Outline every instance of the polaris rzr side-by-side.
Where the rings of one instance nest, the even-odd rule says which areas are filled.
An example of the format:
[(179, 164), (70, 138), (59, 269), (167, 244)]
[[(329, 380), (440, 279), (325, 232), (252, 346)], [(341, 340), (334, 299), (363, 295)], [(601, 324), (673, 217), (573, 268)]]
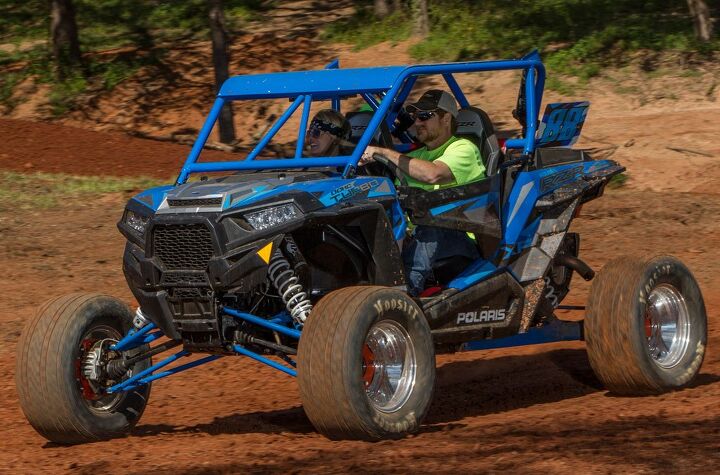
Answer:
[[(120, 300), (101, 294), (69, 294), (47, 301), (27, 323), (18, 346), (16, 380), (21, 406), (29, 422), (43, 436), (56, 443), (78, 443), (127, 435), (146, 409), (152, 381), (225, 357), (243, 356), (297, 377), (303, 408), (315, 428), (330, 439), (375, 439), (398, 437), (419, 429), (433, 397), (436, 354), (570, 340), (585, 340), (591, 366), (604, 385), (615, 394), (656, 394), (688, 385), (699, 371), (705, 351), (707, 326), (702, 294), (691, 272), (674, 256), (625, 257), (608, 262), (598, 275), (579, 258), (580, 239), (569, 227), (583, 203), (600, 197), (611, 178), (625, 169), (613, 160), (595, 160), (585, 151), (572, 149), (588, 113), (588, 102), (548, 104), (539, 120), (546, 70), (535, 51), (522, 59), (353, 69), (341, 69), (336, 62), (321, 70), (237, 76), (226, 80), (175, 184), (143, 191), (128, 202), (118, 227), (127, 240), (122, 270), (139, 307), (134, 313)], [(456, 136), (471, 140), (480, 149), (487, 177), (468, 184), (430, 191), (406, 186), (401, 173), (379, 154), (369, 166), (358, 167), (361, 155), (371, 143), (403, 152), (415, 145), (404, 107), (420, 81), (444, 80), (459, 105)], [(418, 297), (410, 296), (400, 252), (409, 227), (422, 225), (459, 230), (471, 234), (481, 257), (474, 260), (456, 256), (436, 262), (428, 288)], [(260, 103), (273, 122), (241, 160), (209, 163), (199, 158), (224, 104)], [(521, 73), (520, 92), (514, 113), (523, 132), (500, 145), (489, 116), (466, 97), (460, 84), (467, 74), (514, 69)], [(305, 158), (305, 133), (313, 106), (344, 112), (352, 132), (339, 156)], [(583, 321), (560, 321), (556, 316), (576, 274), (592, 282)], [(152, 358), (175, 348), (175, 352), (153, 363)]]

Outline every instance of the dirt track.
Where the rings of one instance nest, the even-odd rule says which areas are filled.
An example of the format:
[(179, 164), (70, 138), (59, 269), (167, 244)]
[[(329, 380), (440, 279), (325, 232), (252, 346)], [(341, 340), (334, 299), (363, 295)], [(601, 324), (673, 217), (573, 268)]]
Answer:
[[(15, 344), (24, 321), (45, 297), (75, 291), (103, 291), (131, 301), (119, 268), (123, 241), (114, 226), (127, 197), (107, 194), (94, 202), (73, 201), (48, 212), (6, 211), (0, 217), (4, 297), (0, 321), (0, 440), (0, 472), (148, 473), (217, 473), (273, 470), (290, 472), (347, 471), (429, 471), (616, 472), (715, 472), (720, 458), (720, 358), (716, 350), (720, 343), (720, 326), (716, 318), (720, 304), (720, 252), (720, 198), (717, 194), (641, 191), (630, 185), (588, 205), (573, 226), (582, 233), (582, 255), (595, 269), (614, 256), (630, 251), (672, 252), (686, 261), (703, 285), (710, 322), (709, 351), (699, 379), (690, 389), (658, 397), (622, 398), (607, 395), (593, 375), (581, 343), (556, 344), (440, 357), (436, 398), (421, 433), (401, 441), (371, 444), (355, 442), (330, 442), (315, 433), (303, 413), (293, 379), (247, 360), (227, 359), (157, 383), (147, 410), (133, 437), (69, 448), (49, 445), (29, 427), (18, 406), (13, 380)], [(130, 169), (157, 176), (171, 176), (187, 151), (186, 147), (47, 125), (2, 120), (0, 124), (0, 141), (13, 144), (22, 139), (22, 149), (6, 147), (0, 166), (13, 169), (31, 159), (32, 171), (66, 171), (111, 170), (120, 174)], [(75, 163), (94, 157), (90, 167), (74, 169), (51, 134), (60, 134)], [(587, 284), (579, 283), (566, 302), (582, 304), (587, 291)], [(102, 153), (105, 146), (114, 153)]]
[[(629, 184), (584, 207), (572, 230), (581, 232), (581, 257), (596, 269), (615, 256), (630, 252), (672, 253), (686, 261), (702, 285), (709, 317), (709, 349), (700, 375), (692, 388), (658, 397), (622, 398), (609, 395), (594, 377), (581, 342), (441, 356), (434, 404), (420, 433), (401, 441), (376, 443), (330, 442), (315, 433), (302, 411), (295, 382), (289, 377), (245, 359), (225, 359), (157, 383), (139, 426), (130, 438), (67, 448), (50, 445), (30, 428), (19, 408), (13, 380), (15, 346), (23, 323), (47, 297), (75, 291), (102, 291), (133, 303), (121, 273), (122, 238), (115, 227), (128, 195), (102, 195), (95, 201), (71, 200), (49, 211), (33, 212), (12, 209), (0, 211), (0, 265), (3, 287), (0, 317), (0, 473), (216, 473), (273, 471), (292, 472), (464, 472), (595, 473), (720, 472), (720, 321), (720, 247), (719, 138), (720, 106), (706, 92), (717, 71), (699, 77), (663, 78), (648, 82), (644, 76), (618, 76), (617, 82), (641, 90), (635, 97), (616, 93), (612, 82), (596, 83), (570, 100), (589, 98), (594, 103), (580, 144), (610, 154), (629, 168)], [(155, 92), (168, 86), (159, 78), (138, 76), (62, 121), (84, 128), (0, 118), (0, 170), (58, 172), (89, 175), (174, 177), (189, 150), (186, 146), (132, 138), (123, 134), (89, 130), (133, 130), (163, 136), (189, 128), (197, 130), (210, 102), (211, 69), (202, 67), (210, 50), (202, 43), (170, 54), (168, 66), (180, 76), (163, 97)], [(340, 55), (342, 67), (410, 63), (404, 46), (382, 45), (356, 53), (347, 48), (328, 49), (299, 35), (274, 41), (278, 28), (291, 32), (310, 23), (296, 11), (287, 10), (288, 20), (233, 48), (234, 73), (321, 66)], [(470, 101), (487, 109), (500, 128), (513, 128), (509, 115), (517, 88), (517, 76), (503, 74), (470, 85)], [(43, 104), (32, 100), (15, 109), (12, 118), (38, 119)], [(589, 287), (578, 278), (566, 304), (583, 304)], [(314, 15), (313, 2), (295, 2)], [(247, 131), (259, 130), (258, 124), (243, 123)], [(204, 152), (208, 158), (221, 158), (222, 152)], [(556, 93), (548, 92), (546, 100), (560, 99)]]

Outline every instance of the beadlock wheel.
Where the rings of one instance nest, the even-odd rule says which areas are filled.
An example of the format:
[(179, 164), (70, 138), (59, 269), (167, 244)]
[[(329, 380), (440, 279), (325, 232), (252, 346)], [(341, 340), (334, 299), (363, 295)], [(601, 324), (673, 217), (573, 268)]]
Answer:
[(648, 298), (648, 303), (645, 315), (645, 325), (649, 354), (655, 363), (662, 368), (672, 368), (680, 362), (688, 349), (691, 331), (691, 322), (687, 305), (684, 297), (674, 286), (667, 284), (662, 284), (652, 290)]
[(707, 318), (701, 291), (693, 275), (683, 263), (672, 256), (644, 257), (627, 256), (613, 260), (605, 266), (592, 283), (584, 326), (589, 360), (598, 377), (610, 391), (618, 394), (635, 395), (656, 394), (688, 386), (699, 372), (706, 351), (707, 335)]
[(308, 417), (318, 431), (331, 439), (352, 439), (373, 440), (402, 437), (406, 434), (418, 430), (431, 402), (435, 378), (434, 348), (428, 323), (422, 311), (405, 292), (382, 287), (362, 287), (358, 286), (333, 291), (321, 299), (313, 309), (303, 330), (298, 349), (298, 382), (303, 406)]
[(363, 377), (366, 394), (375, 408), (383, 412), (393, 412), (404, 405), (411, 393), (415, 383), (417, 363), (413, 344), (406, 330), (397, 322), (390, 320), (385, 320), (374, 324), (370, 329), (365, 341), (365, 346), (368, 350), (363, 352)]

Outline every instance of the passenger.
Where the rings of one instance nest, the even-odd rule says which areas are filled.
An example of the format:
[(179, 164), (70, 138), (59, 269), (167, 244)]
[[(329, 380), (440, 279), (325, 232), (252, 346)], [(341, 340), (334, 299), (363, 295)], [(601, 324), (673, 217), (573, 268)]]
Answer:
[[(405, 107), (412, 117), (416, 136), (425, 146), (404, 155), (394, 150), (368, 145), (358, 164), (362, 165), (374, 160), (373, 155), (377, 153), (386, 157), (405, 175), (409, 186), (430, 190), (464, 185), (485, 178), (485, 169), (478, 147), (469, 140), (454, 136), (458, 107), (452, 95), (443, 90), (427, 90), (418, 101)], [(480, 256), (474, 243), (465, 232), (423, 225), (414, 228), (412, 239), (403, 246), (402, 254), (409, 285), (409, 293), (418, 296), (424, 289), (425, 282), (431, 274), (434, 263), (440, 259), (460, 255), (476, 260)]]
[(317, 112), (311, 121), (306, 134), (306, 145), (309, 156), (313, 157), (336, 156), (341, 154), (341, 149), (346, 143), (350, 134), (350, 126), (348, 122), (342, 114), (332, 109), (324, 109)]

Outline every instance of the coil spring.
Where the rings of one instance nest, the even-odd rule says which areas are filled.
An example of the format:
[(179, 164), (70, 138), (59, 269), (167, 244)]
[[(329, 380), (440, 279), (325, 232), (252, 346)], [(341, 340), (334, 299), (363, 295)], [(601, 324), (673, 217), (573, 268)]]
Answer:
[(299, 323), (304, 323), (312, 307), (311, 303), (299, 282), (299, 280), (287, 259), (283, 255), (280, 250), (276, 250), (273, 255), (269, 264), (268, 273), (270, 279), (275, 286), (292, 318)]

